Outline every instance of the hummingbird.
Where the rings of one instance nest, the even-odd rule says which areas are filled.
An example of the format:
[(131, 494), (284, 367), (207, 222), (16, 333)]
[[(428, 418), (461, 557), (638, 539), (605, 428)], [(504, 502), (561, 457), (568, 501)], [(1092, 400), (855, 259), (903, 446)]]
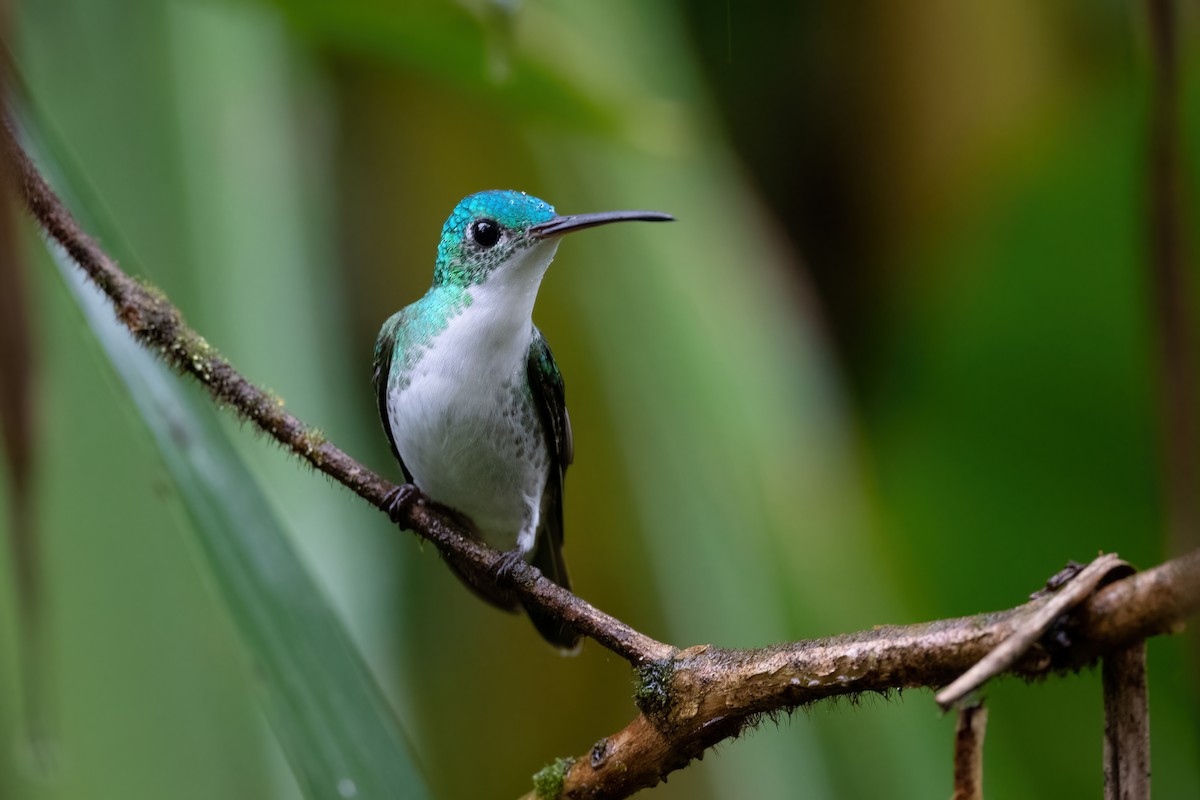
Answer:
[[(563, 476), (573, 459), (573, 438), (565, 401), (563, 379), (546, 340), (531, 319), (538, 289), (564, 234), (620, 221), (672, 221), (671, 215), (649, 211), (620, 211), (561, 216), (545, 201), (518, 191), (483, 191), (460, 200), (442, 229), (431, 287), (422, 298), (398, 311), (383, 324), (375, 346), (373, 382), (382, 425), (407, 481), (452, 513), (474, 536), (503, 553), (499, 574), (523, 559), (569, 591), (570, 582), (563, 557)], [(528, 604), (525, 610), (541, 636), (566, 655), (579, 651), (579, 633)], [(481, 597), (501, 609), (516, 612), (521, 600), (496, 582), (475, 581), (450, 564), (457, 576)]]

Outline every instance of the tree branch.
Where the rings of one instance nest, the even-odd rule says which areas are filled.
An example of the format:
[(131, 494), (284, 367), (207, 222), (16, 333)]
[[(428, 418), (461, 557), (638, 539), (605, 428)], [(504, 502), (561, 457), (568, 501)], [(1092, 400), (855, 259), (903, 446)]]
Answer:
[[(916, 625), (879, 627), (858, 633), (750, 650), (728, 650), (703, 644), (682, 651), (646, 636), (545, 579), (537, 569), (518, 562), (508, 579), (517, 592), (633, 664), (638, 676), (635, 698), (642, 713), (623, 730), (596, 743), (584, 757), (564, 760), (540, 774), (539, 793), (544, 796), (621, 797), (655, 782), (766, 714), (845, 694), (947, 684), (1023, 626), (1054, 597), (1049, 595), (1008, 611)], [(405, 492), (366, 468), (287, 411), (280, 400), (250, 383), (189, 326), (162, 293), (127, 276), (81, 228), (37, 171), (6, 124), (2, 144), (16, 172), (21, 198), (32, 216), (114, 303), (118, 318), (144, 346), (163, 357), (174, 369), (199, 381), (212, 396), (308, 462), (436, 546), (443, 555), (468, 572), (489, 580), (501, 554), (469, 537), (450, 517), (414, 489)], [(1102, 654), (1177, 628), (1200, 604), (1200, 549), (1099, 590), (1057, 626), (1056, 644), (1036, 643), (1005, 672), (1030, 677), (1089, 663)]]
[[(436, 546), (442, 555), (466, 572), (491, 581), (501, 554), (469, 536), (452, 518), (413, 489), (408, 502), (393, 504), (398, 488), (326, 440), (321, 433), (285, 410), (282, 400), (248, 381), (198, 333), (188, 326), (179, 310), (158, 290), (128, 276), (78, 224), (20, 146), (9, 122), (5, 120), (2, 145), (15, 173), (20, 198), (31, 216), (113, 302), (119, 320), (143, 346), (162, 357), (174, 370), (197, 380), (219, 404), (231, 409), (317, 469), (391, 516), (395, 521)], [(675, 649), (643, 634), (599, 610), (541, 575), (539, 570), (521, 562), (508, 573), (514, 589), (634, 665), (669, 656)]]
[[(756, 650), (727, 650), (705, 645), (684, 650), (666, 661), (641, 666), (635, 695), (642, 713), (620, 732), (597, 742), (586, 755), (557, 762), (558, 775), (544, 775), (537, 793), (525, 797), (619, 798), (655, 784), (719, 742), (756, 723), (762, 715), (803, 706), (830, 697), (871, 691), (885, 693), (898, 688), (938, 687), (947, 684), (1025, 627), (1056, 595), (1049, 594), (1007, 611), (905, 626), (884, 626), (841, 636), (783, 644)], [(1033, 679), (1090, 664), (1099, 656), (1152, 636), (1176, 630), (1184, 619), (1200, 609), (1200, 549), (1182, 557), (1102, 587), (1056, 625), (1054, 636), (1035, 644), (1004, 673)]]
[(935, 696), (936, 703), (945, 711), (993, 677), (1004, 672), (1030, 648), (1063, 613), (1076, 606), (1092, 594), (1097, 586), (1115, 571), (1132, 572), (1131, 568), (1113, 554), (1099, 556), (1082, 571), (1074, 570), (1070, 581), (1035, 613), (1028, 615), (1024, 624), (987, 655)]

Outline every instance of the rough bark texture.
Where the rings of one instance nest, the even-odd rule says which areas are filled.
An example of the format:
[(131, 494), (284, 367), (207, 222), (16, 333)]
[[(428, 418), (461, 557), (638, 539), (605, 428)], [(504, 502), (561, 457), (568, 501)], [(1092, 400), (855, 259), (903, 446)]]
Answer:
[(1105, 800), (1150, 800), (1150, 740), (1148, 698), (1146, 678), (1146, 649), (1144, 641), (1113, 652), (1104, 657), (1102, 672), (1105, 711), (1104, 768)]
[(982, 758), (987, 719), (987, 710), (981, 703), (962, 707), (959, 711), (955, 735), (954, 768), (954, 791), (951, 800), (983, 800)]

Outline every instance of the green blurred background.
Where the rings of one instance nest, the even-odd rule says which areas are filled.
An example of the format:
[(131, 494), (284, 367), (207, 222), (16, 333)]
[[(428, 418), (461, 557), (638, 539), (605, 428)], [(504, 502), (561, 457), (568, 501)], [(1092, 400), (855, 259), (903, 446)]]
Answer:
[[(1166, 558), (1158, 383), (1145, 230), (1149, 55), (1141, 4), (1072, 0), (756, 3), (320, 0), (13, 0), (6, 39), (36, 110), (95, 215), (112, 222), (99, 236), (127, 269), (156, 283), (235, 365), (360, 460), (397, 479), (368, 384), (373, 341), (381, 321), (428, 286), (440, 224), (460, 197), (483, 188), (522, 188), (569, 212), (648, 207), (676, 214), (672, 226), (616, 226), (565, 241), (534, 314), (565, 375), (578, 452), (566, 486), (567, 554), (580, 595), (664, 641), (749, 646), (1013, 606), (1064, 563), (1113, 549), (1142, 567)], [(34, 236), (27, 236), (28, 302), (36, 353), (35, 528), (45, 555), (48, 645), (43, 658), (56, 766), (39, 770), (23, 736), (14, 593), (0, 591), (0, 798), (297, 798), (300, 791), (255, 701), (255, 681), (150, 437)], [(566, 661), (541, 644), (525, 620), (495, 612), (464, 592), (431, 550), (246, 427), (227, 419), (227, 429), (390, 697), (438, 798), (518, 796), (542, 763), (585, 750), (634, 715), (627, 666), (595, 645)], [(660, 798), (949, 797), (953, 719), (939, 716), (927, 691), (818, 706), (726, 744), (650, 793)], [(1055, 681), (993, 685), (984, 782), (991, 797), (1099, 797), (1102, 715), (1097, 671)], [(1200, 718), (1186, 640), (1150, 643), (1154, 778), (1158, 797), (1200, 798)], [(1195, 3), (1180, 18), (1186, 191), (1200, 187), (1200, 56)], [(1194, 249), (1200, 214), (1192, 203), (1184, 226)]]

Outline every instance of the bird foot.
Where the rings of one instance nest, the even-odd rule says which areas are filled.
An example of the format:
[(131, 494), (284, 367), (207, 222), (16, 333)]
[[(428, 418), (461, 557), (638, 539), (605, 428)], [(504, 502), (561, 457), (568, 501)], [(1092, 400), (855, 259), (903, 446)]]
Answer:
[(491, 569), (493, 576), (497, 583), (505, 583), (510, 581), (513, 571), (519, 563), (524, 563), (525, 559), (522, 553), (519, 549), (514, 549), (503, 553), (494, 563)]
[(381, 507), (386, 512), (393, 523), (399, 523), (407, 517), (410, 507), (421, 500), (420, 490), (413, 483), (406, 483), (394, 487), (385, 496)]

